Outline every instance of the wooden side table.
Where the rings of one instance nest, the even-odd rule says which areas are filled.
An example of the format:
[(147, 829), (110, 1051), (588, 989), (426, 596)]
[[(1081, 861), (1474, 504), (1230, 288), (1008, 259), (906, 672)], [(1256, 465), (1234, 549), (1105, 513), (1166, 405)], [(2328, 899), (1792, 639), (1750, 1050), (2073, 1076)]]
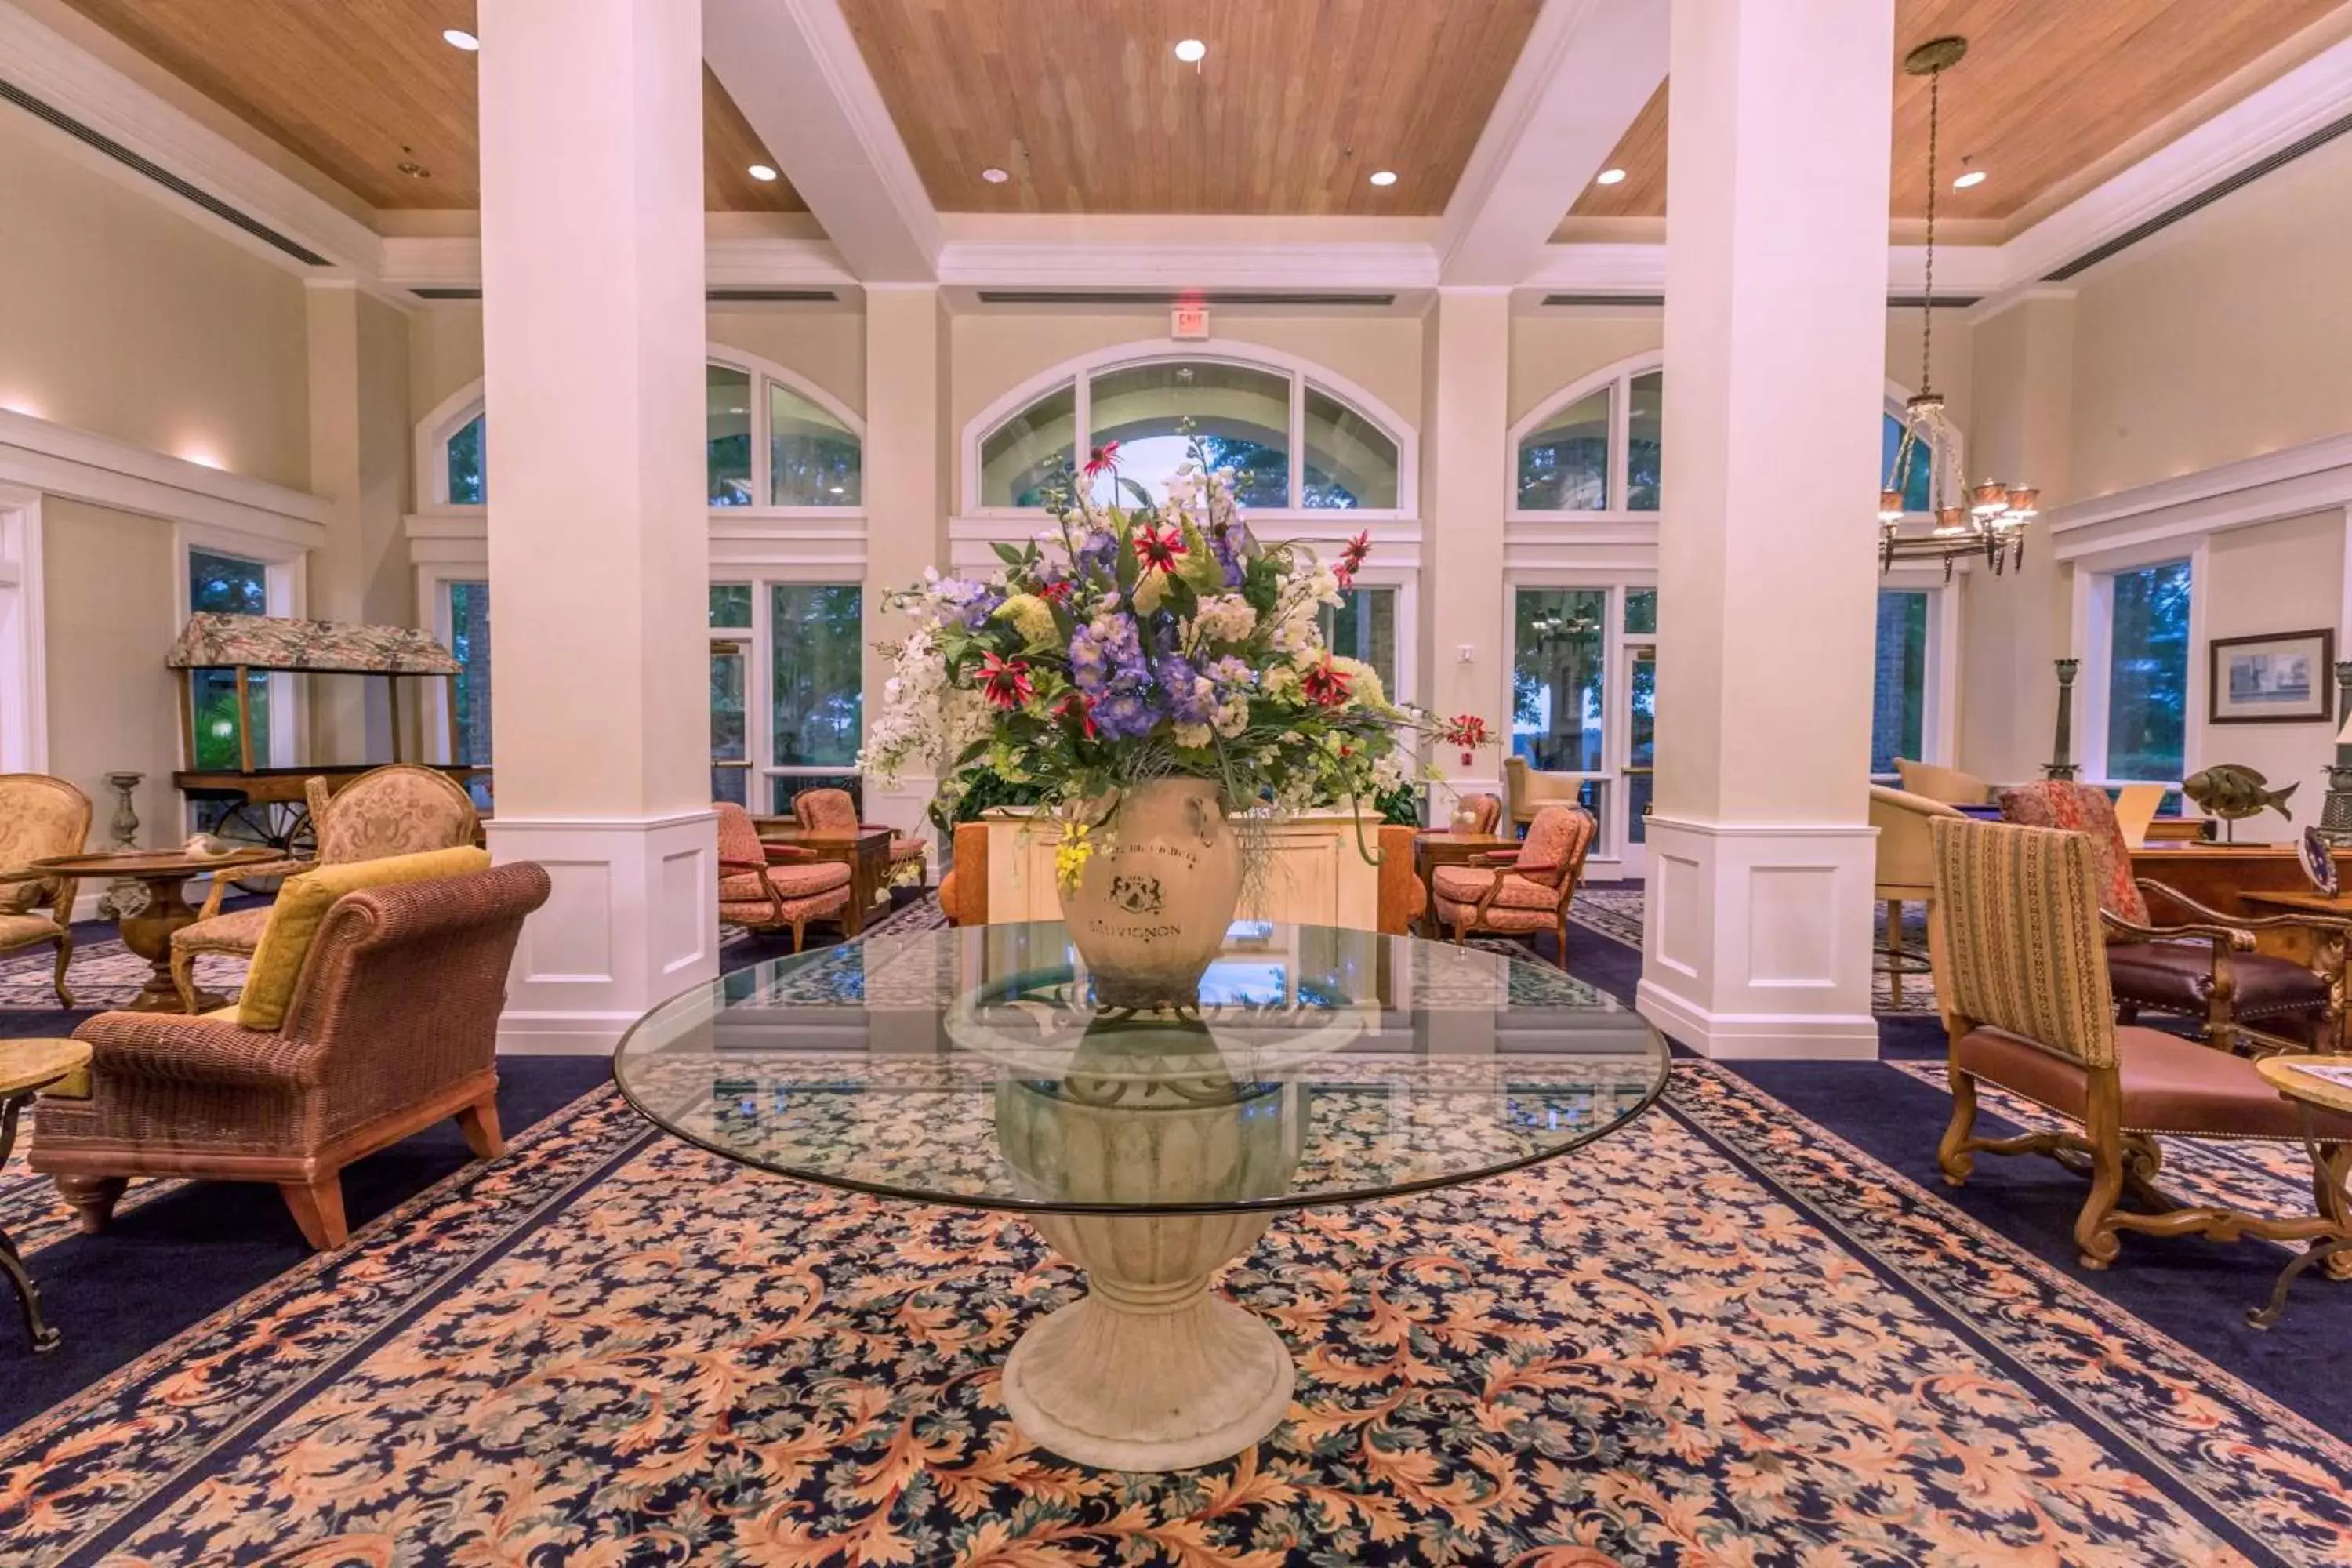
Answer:
[[(40, 1092), (86, 1068), (93, 1054), (90, 1046), (73, 1039), (29, 1038), (0, 1042), (0, 1166), (4, 1166), (14, 1147), (22, 1110)], [(38, 1353), (54, 1349), (60, 1341), (59, 1331), (47, 1323), (42, 1314), (38, 1289), (26, 1269), (14, 1238), (0, 1228), (0, 1270), (12, 1281), (33, 1350)]]
[(827, 832), (793, 827), (762, 830), (762, 842), (792, 846), (807, 851), (809, 859), (847, 865), (852, 871), (850, 907), (845, 918), (845, 936), (852, 939), (861, 934), (866, 918), (877, 896), (888, 887), (891, 833), (887, 828), (845, 832)]
[(1418, 831), (1413, 837), (1413, 871), (1424, 886), (1426, 918), (1433, 931), (1437, 929), (1433, 870), (1444, 866), (1470, 866), (1476, 863), (1479, 857), (1496, 850), (1517, 847), (1517, 838), (1496, 834), (1463, 834), (1445, 829)]
[(2352, 1076), (2352, 1056), (2308, 1056), (2283, 1055), (2259, 1059), (2254, 1065), (2263, 1079), (2300, 1109), (2305, 1145), (2314, 1164), (2314, 1197), (2324, 1226), (2279, 1275), (2267, 1305), (2249, 1313), (2249, 1323), (2255, 1328), (2269, 1328), (2282, 1317), (2290, 1288), (2302, 1274), (2334, 1257), (2352, 1251), (2352, 1211), (2345, 1190), (2348, 1166), (2352, 1168), (2352, 1145), (2323, 1143), (2318, 1138), (2315, 1112), (2326, 1110), (2352, 1116), (2352, 1082), (2336, 1082), (2300, 1069), (2317, 1067), (2330, 1068)]
[[(182, 889), (194, 877), (283, 858), (272, 850), (256, 848), (215, 856), (194, 856), (181, 850), (122, 851), (51, 858), (35, 861), (35, 868), (80, 877), (128, 879), (143, 885), (149, 897), (134, 913), (117, 915), (118, 931), (127, 949), (152, 963), (151, 978), (126, 1011), (179, 1013), (184, 1010), (170, 968), (172, 934), (198, 920), (198, 911), (184, 901)], [(226, 998), (199, 991), (195, 1009), (199, 1013), (223, 1005)]]

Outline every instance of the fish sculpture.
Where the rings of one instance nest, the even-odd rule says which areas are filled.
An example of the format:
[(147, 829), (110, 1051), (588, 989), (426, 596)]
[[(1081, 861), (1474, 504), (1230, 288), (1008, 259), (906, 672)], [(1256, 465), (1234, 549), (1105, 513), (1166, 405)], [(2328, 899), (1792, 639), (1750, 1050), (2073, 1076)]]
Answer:
[(2206, 814), (2230, 822), (2252, 816), (2268, 808), (2274, 808), (2284, 817), (2293, 820), (2285, 803), (2300, 784), (2274, 791), (2268, 789), (2265, 775), (2256, 769), (2238, 764), (2221, 764), (2203, 770), (2183, 782), (2182, 793)]

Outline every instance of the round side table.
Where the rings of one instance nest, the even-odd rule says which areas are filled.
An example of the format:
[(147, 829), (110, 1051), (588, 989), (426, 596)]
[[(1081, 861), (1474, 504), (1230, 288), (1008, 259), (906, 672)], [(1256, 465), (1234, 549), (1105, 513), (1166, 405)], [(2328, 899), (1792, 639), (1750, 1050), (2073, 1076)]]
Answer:
[(2329, 1226), (2283, 1268), (2267, 1304), (2248, 1313), (2251, 1326), (2267, 1329), (2280, 1320), (2293, 1282), (2315, 1266), (2352, 1250), (2352, 1210), (2345, 1190), (2344, 1147), (2339, 1144), (2334, 1163), (2328, 1158), (2328, 1145), (2318, 1137), (2317, 1113), (2352, 1114), (2352, 1081), (2336, 1081), (2304, 1069), (2328, 1068), (2352, 1079), (2352, 1056), (2281, 1056), (2263, 1058), (2254, 1064), (2263, 1079), (2298, 1107), (2302, 1116), (2305, 1143), (2314, 1164), (2314, 1188), (2320, 1218)]
[[(0, 1166), (4, 1166), (14, 1146), (22, 1110), (40, 1090), (50, 1088), (88, 1065), (93, 1053), (89, 1045), (72, 1039), (34, 1038), (0, 1041)], [(44, 1321), (37, 1288), (27, 1272), (14, 1239), (0, 1228), (0, 1270), (13, 1282), (32, 1347), (37, 1352), (53, 1350), (60, 1341), (59, 1331)]]

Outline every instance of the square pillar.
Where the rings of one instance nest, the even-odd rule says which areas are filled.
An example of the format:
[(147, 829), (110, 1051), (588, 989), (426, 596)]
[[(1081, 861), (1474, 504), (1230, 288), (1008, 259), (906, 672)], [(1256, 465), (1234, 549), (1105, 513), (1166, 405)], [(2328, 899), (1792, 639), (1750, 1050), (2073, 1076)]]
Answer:
[(1875, 596), (1875, 490), (1884, 391), (1894, 13), (1890, 0), (1681, 0), (1672, 13), (1665, 349), (1664, 512), (1673, 521), (1661, 531), (1657, 789), (1653, 821), (1640, 1009), (1676, 1039), (1711, 1057), (1874, 1057), (1878, 1041), (1870, 1006), (1874, 848), (1866, 800)]
[(699, 7), (664, 0), (499, 0), (480, 9), (480, 117), (486, 404), (490, 416), (488, 551), (492, 614), (495, 815), (488, 834), (495, 858), (545, 865), (554, 893), (523, 931), (500, 1033), (500, 1049), (603, 1052), (655, 1002), (717, 973), (716, 851), (708, 767), (701, 48)]
[[(1442, 717), (1475, 712), (1508, 745), (1507, 587), (1504, 580), (1504, 529), (1510, 500), (1507, 445), (1510, 292), (1501, 288), (1441, 288), (1431, 311), (1424, 356), (1423, 443), (1421, 476), (1423, 531), (1421, 598), (1427, 606), (1420, 659), (1424, 707)], [(1428, 757), (1444, 781), (1433, 790), (1431, 817), (1441, 826), (1448, 817), (1454, 792), (1503, 794), (1501, 746), (1483, 748), (1465, 769), (1459, 751), (1440, 745)]]

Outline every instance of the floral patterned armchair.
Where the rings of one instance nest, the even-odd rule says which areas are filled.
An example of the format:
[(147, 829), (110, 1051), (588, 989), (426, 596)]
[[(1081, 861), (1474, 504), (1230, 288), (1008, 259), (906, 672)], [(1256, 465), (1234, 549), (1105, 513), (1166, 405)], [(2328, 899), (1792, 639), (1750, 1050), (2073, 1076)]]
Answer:
[(30, 861), (83, 852), (93, 815), (89, 800), (79, 789), (61, 779), (37, 773), (0, 774), (0, 953), (52, 942), (58, 946), (53, 984), (61, 1006), (75, 1005), (67, 980), (72, 950), (71, 912), (79, 888), (76, 879), (28, 873)]
[[(881, 825), (860, 823), (853, 796), (846, 791), (837, 788), (823, 788), (801, 792), (793, 798), (793, 814), (797, 825), (805, 831), (848, 834), (874, 830)], [(889, 859), (894, 876), (904, 865), (916, 866), (918, 881), (926, 855), (925, 845), (919, 838), (893, 835)]]
[(1591, 816), (1577, 806), (1549, 805), (1538, 810), (1520, 847), (1492, 851), (1479, 858), (1480, 865), (1437, 867), (1431, 877), (1438, 921), (1460, 944), (1474, 931), (1522, 934), (1550, 931), (1556, 933), (1561, 968), (1566, 968), (1568, 915), (1597, 827)]
[(230, 883), (295, 876), (320, 865), (346, 864), (472, 845), (479, 824), (470, 795), (446, 774), (433, 768), (400, 763), (370, 770), (334, 793), (323, 777), (306, 780), (306, 795), (318, 847), (315, 860), (293, 858), (239, 868), (234, 878), (215, 878), (197, 921), (173, 934), (171, 968), (186, 1011), (194, 1012), (194, 962), (204, 952), (252, 957), (269, 918), (268, 906), (222, 913), (219, 908)]
[(814, 921), (844, 919), (850, 906), (851, 869), (845, 864), (810, 860), (808, 851), (761, 840), (748, 813), (739, 805), (714, 802), (718, 823), (719, 916), (723, 921), (756, 930), (790, 930), (793, 952), (799, 951), (806, 926)]

